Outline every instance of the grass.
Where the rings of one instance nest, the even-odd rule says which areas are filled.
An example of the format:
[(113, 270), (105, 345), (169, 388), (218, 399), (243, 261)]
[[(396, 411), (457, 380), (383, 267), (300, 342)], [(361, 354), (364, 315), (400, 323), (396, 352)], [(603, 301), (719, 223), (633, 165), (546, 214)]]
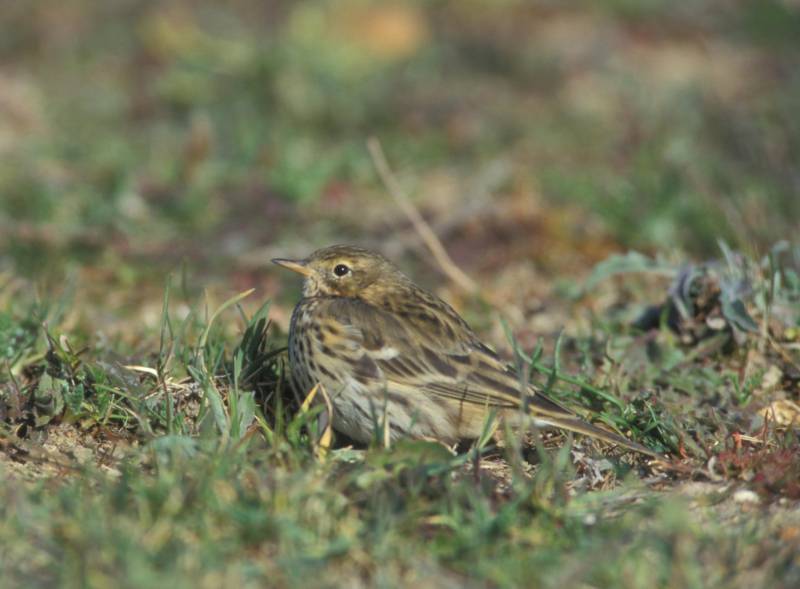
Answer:
[[(527, 450), (521, 440), (498, 448), (487, 438), (456, 455), (434, 442), (402, 442), (393, 448), (336, 449), (321, 458), (316, 446), (316, 410), (297, 413), (284, 383), (280, 343), (267, 322), (267, 305), (248, 317), (240, 307), (239, 336), (216, 328), (235, 319), (237, 306), (249, 293), (234, 295), (213, 310), (191, 310), (181, 322), (173, 318), (168, 287), (155, 351), (139, 365), (108, 358), (114, 351), (77, 346), (51, 322), (40, 328), (44, 304), (18, 308), (8, 299), (4, 327), (6, 380), (3, 399), (7, 476), (0, 485), (2, 561), (6, 583), (31, 585), (104, 586), (123, 578), (131, 587), (165, 583), (329, 586), (354, 582), (395, 585), (418, 582), (439, 586), (481, 579), (481, 583), (548, 587), (578, 582), (605, 586), (713, 586), (736, 582), (745, 571), (764, 584), (791, 584), (796, 549), (775, 537), (776, 528), (789, 535), (794, 526), (769, 520), (759, 506), (743, 510), (731, 497), (744, 480), (766, 506), (797, 500), (798, 449), (796, 436), (769, 423), (754, 426), (743, 413), (755, 396), (765, 400), (760, 371), (743, 384), (729, 366), (764, 343), (756, 337), (734, 354), (695, 355), (666, 326), (652, 333), (651, 360), (631, 357), (640, 337), (605, 332), (605, 359), (595, 358), (596, 337), (559, 343), (549, 361), (540, 349), (527, 359), (534, 375), (552, 395), (594, 409), (604, 421), (652, 447), (684, 456), (667, 471), (598, 456), (591, 447)], [(677, 490), (697, 478), (728, 482), (709, 486), (698, 500)], [(800, 295), (790, 288), (773, 293), (773, 306)], [(37, 443), (43, 431), (59, 451)]]
[[(798, 404), (800, 400), (800, 251), (796, 242), (798, 137), (797, 10), (785, 2), (677, 7), (665, 2), (580, 3), (572, 8), (525, 2), (329, 2), (115, 3), (72, 2), (0, 7), (0, 508), (0, 586), (448, 586), (791, 587), (800, 584)], [(298, 286), (268, 270), (266, 260), (345, 240), (379, 248), (456, 307), (485, 338), (548, 394), (671, 458), (660, 466), (582, 438), (505, 433), (451, 450), (422, 440), (354, 448), (340, 438), (327, 453), (318, 444), (318, 412), (286, 383), (285, 329)], [(496, 310), (444, 283), (377, 178), (364, 143), (378, 136), (400, 180), (456, 261), (499, 303)]]

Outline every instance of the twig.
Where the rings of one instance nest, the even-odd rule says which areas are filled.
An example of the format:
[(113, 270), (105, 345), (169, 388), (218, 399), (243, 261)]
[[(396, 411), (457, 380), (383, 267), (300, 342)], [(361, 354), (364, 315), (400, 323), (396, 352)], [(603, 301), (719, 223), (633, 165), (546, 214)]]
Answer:
[[(317, 442), (316, 454), (319, 459), (324, 459), (331, 446), (332, 438), (332, 429), (331, 425), (333, 417), (333, 407), (332, 402), (325, 388), (321, 383), (317, 383), (311, 389), (303, 401), (299, 411), (302, 414), (308, 413), (318, 393), (320, 393), (326, 406), (327, 414), (327, 423), (323, 426), (323, 430)], [(318, 423), (322, 422), (318, 417)]]
[(412, 224), (414, 228), (430, 251), (440, 268), (449, 279), (469, 294), (478, 294), (479, 286), (455, 264), (430, 226), (425, 220), (401, 187), (389, 165), (380, 142), (376, 137), (370, 137), (367, 142), (368, 149), (379, 176), (389, 193)]

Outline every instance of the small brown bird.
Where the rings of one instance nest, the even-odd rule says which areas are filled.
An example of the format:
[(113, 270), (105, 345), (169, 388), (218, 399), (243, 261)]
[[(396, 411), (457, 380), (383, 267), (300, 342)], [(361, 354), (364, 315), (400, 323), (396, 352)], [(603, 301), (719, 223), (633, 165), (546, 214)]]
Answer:
[(490, 410), (495, 409), (499, 418), (522, 424), (525, 406), (537, 426), (553, 426), (588, 435), (652, 456), (658, 454), (619, 435), (587, 423), (572, 412), (529, 386), (522, 390), (517, 372), (481, 341), (461, 317), (444, 301), (419, 287), (382, 255), (355, 246), (337, 245), (318, 250), (304, 260), (272, 259), (274, 263), (304, 275), (303, 297), (292, 314), (289, 338), (289, 353), (293, 382), (304, 392), (321, 383), (333, 403), (333, 429), (365, 444), (374, 438), (375, 424), (384, 423), (391, 441), (405, 436), (436, 439), (448, 444), (480, 436)]

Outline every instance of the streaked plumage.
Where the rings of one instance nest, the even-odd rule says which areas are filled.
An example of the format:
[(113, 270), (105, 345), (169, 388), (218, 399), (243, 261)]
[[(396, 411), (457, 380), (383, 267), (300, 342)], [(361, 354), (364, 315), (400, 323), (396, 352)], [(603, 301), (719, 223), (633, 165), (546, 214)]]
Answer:
[(320, 382), (333, 402), (333, 428), (360, 442), (367, 442), (374, 438), (374, 426), (386, 419), (391, 440), (406, 436), (437, 439), (447, 443), (479, 437), (490, 409), (495, 409), (501, 418), (520, 423), (523, 402), (538, 425), (549, 425), (596, 437), (655, 457), (656, 453), (621, 436), (588, 423), (529, 386), (522, 395), (518, 373), (487, 347), (447, 303), (417, 286), (382, 255), (352, 246), (333, 246), (316, 251), (304, 260), (273, 259), (275, 263), (305, 275), (303, 298), (293, 311), (290, 329), (289, 350), (292, 377), (300, 390), (307, 391)]

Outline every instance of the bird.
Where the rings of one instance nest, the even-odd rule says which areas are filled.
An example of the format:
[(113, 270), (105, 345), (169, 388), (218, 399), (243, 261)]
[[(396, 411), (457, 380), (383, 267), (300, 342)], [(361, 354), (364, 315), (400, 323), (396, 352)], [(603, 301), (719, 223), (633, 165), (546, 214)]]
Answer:
[(302, 297), (293, 310), (290, 323), (288, 348), (291, 380), (296, 389), (307, 392), (320, 385), (331, 401), (333, 429), (364, 445), (375, 439), (378, 424), (390, 443), (403, 438), (431, 439), (449, 445), (480, 437), (491, 413), (515, 427), (524, 427), (530, 416), (535, 427), (553, 427), (597, 438), (652, 457), (660, 457), (656, 452), (623, 436), (592, 424), (529, 384), (520, 382), (519, 372), (482, 341), (457, 312), (443, 300), (417, 285), (384, 255), (354, 245), (334, 245), (319, 249), (303, 259), (274, 258), (271, 262), (304, 276)]

